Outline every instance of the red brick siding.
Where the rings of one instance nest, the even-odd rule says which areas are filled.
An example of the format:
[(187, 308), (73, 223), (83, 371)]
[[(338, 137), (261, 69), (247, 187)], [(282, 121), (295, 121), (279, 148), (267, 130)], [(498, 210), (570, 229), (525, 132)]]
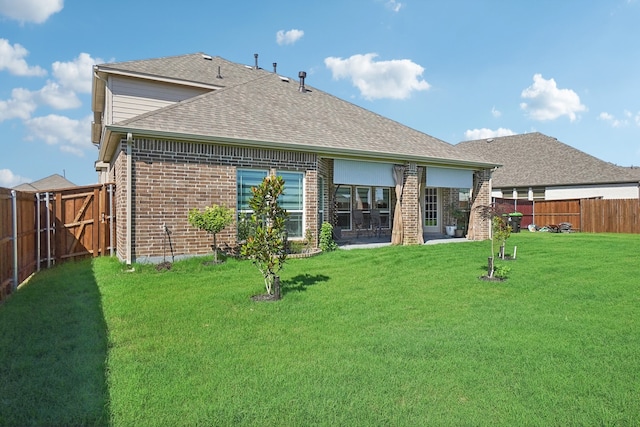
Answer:
[[(315, 154), (176, 141), (141, 139), (135, 141), (132, 148), (133, 166), (133, 212), (134, 258), (171, 256), (163, 225), (170, 229), (174, 253), (178, 255), (190, 255), (211, 253), (212, 237), (188, 224), (188, 211), (193, 208), (201, 209), (212, 204), (224, 205), (236, 211), (236, 172), (238, 168), (305, 172), (305, 227), (312, 227), (314, 234), (317, 221), (317, 160)], [(118, 230), (120, 257), (124, 255), (124, 244), (119, 238), (125, 234), (126, 172), (126, 146), (123, 145), (117, 164), (116, 177), (122, 203), (119, 212)], [(218, 243), (234, 246), (236, 242), (236, 229), (235, 224), (218, 233)]]

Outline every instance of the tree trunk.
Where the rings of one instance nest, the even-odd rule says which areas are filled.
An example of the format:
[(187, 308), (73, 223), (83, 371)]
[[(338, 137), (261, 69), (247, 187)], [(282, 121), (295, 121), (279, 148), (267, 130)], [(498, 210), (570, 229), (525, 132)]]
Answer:
[(489, 257), (488, 260), (488, 277), (491, 278), (493, 277), (494, 269), (494, 257)]
[(214, 264), (217, 264), (218, 262), (218, 253), (217, 242), (216, 233), (213, 233), (213, 242), (214, 260)]

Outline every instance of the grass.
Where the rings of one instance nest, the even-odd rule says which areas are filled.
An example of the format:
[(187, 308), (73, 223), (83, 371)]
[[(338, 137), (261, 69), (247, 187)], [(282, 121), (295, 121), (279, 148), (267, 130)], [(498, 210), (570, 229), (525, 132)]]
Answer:
[(489, 242), (339, 251), (311, 258), (289, 260), (282, 273), (283, 300), (276, 302), (252, 302), (250, 296), (264, 291), (260, 274), (249, 262), (230, 260), (219, 266), (204, 266), (200, 258), (175, 263), (169, 272), (140, 265), (130, 274), (115, 259), (103, 258), (68, 264), (40, 273), (0, 308), (0, 425), (410, 425), (634, 425), (640, 417), (640, 316), (640, 235), (519, 233), (508, 239), (507, 253), (517, 244), (517, 261), (496, 261), (511, 268), (507, 282), (487, 282), (477, 279), (486, 272)]

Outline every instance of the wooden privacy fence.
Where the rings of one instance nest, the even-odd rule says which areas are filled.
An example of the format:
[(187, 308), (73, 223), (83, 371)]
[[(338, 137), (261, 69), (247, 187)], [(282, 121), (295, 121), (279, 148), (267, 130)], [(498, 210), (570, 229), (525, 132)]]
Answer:
[(614, 233), (640, 233), (640, 199), (582, 199), (535, 201), (508, 199), (495, 199), (496, 209), (507, 212), (517, 211), (523, 213), (521, 225), (524, 228), (531, 224), (542, 226), (567, 222), (572, 224), (572, 229), (586, 232), (601, 233), (607, 232)]
[(106, 184), (35, 193), (20, 192), (0, 187), (0, 302), (20, 284), (34, 272), (69, 259), (113, 253), (115, 249), (114, 237), (115, 223), (115, 185)]

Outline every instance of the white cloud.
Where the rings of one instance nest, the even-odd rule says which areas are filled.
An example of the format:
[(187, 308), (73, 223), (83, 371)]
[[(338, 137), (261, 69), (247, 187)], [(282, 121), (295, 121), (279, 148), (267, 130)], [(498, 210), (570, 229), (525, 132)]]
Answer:
[(12, 90), (10, 99), (6, 101), (0, 100), (0, 123), (5, 120), (17, 118), (25, 120), (29, 118), (33, 112), (37, 108), (37, 104), (34, 99), (33, 93), (26, 89), (20, 88), (16, 88)]
[(87, 53), (80, 53), (78, 57), (69, 62), (61, 62), (57, 61), (52, 64), (53, 74), (63, 87), (67, 88), (76, 92), (83, 93), (91, 93), (92, 87), (93, 65), (104, 62), (101, 58), (94, 59)]
[(52, 15), (62, 10), (65, 0), (0, 0), (0, 14), (23, 23), (26, 22), (43, 23)]
[(38, 66), (29, 66), (25, 59), (29, 52), (22, 46), (18, 44), (11, 45), (7, 39), (0, 38), (0, 71), (5, 70), (9, 71), (12, 74), (20, 76), (41, 76), (46, 75), (46, 71)]
[(278, 45), (285, 45), (292, 44), (296, 42), (304, 36), (304, 31), (296, 29), (292, 29), (288, 31), (281, 30), (276, 33), (276, 40)]
[(388, 8), (395, 12), (399, 12), (400, 10), (403, 6), (403, 4), (394, 0), (388, 0), (385, 5)]
[(23, 177), (19, 175), (14, 174), (10, 169), (0, 169), (0, 187), (11, 188), (24, 183), (33, 181), (29, 178)]
[(579, 96), (572, 90), (568, 89), (558, 89), (554, 79), (545, 80), (541, 74), (534, 74), (533, 79), (534, 83), (530, 86), (522, 91), (521, 97), (530, 100), (527, 104), (524, 102), (520, 104), (521, 108), (526, 111), (532, 119), (541, 121), (554, 120), (562, 116), (568, 116), (572, 123), (578, 117), (576, 113), (588, 110), (585, 105), (581, 104)]
[(487, 128), (483, 128), (479, 129), (474, 129), (465, 131), (465, 140), (475, 140), (514, 135), (516, 133), (509, 129), (501, 128), (496, 130), (492, 130)]
[(501, 117), (502, 113), (493, 106), (491, 112), (493, 117), (497, 118)]
[(598, 120), (601, 120), (610, 123), (612, 127), (617, 128), (628, 124), (627, 120), (620, 120), (616, 118), (612, 114), (605, 112), (601, 112), (598, 117)]
[(383, 98), (402, 99), (408, 98), (413, 91), (421, 91), (430, 89), (429, 83), (420, 78), (424, 72), (424, 68), (408, 59), (374, 62), (378, 54), (372, 53), (362, 55), (358, 54), (345, 59), (334, 57), (329, 57), (324, 60), (325, 66), (331, 70), (334, 79), (349, 78), (354, 86), (358, 88), (363, 97), (370, 100)]
[(46, 85), (37, 92), (37, 97), (44, 103), (58, 110), (77, 108), (81, 106), (81, 102), (74, 92), (61, 86), (55, 82), (48, 81)]
[[(32, 91), (22, 88), (13, 89), (11, 99), (4, 101), (0, 99), (0, 121), (16, 118), (27, 120), (39, 105), (47, 105), (58, 110), (79, 108), (82, 104), (76, 93), (91, 93), (91, 81), (93, 73), (93, 65), (103, 61), (99, 58), (93, 59), (89, 54), (81, 53), (77, 58), (68, 62), (61, 62), (57, 61), (52, 64), (53, 74), (57, 81), (49, 80), (40, 90)], [(0, 43), (0, 52), (2, 47)]]
[(91, 115), (79, 120), (71, 119), (67, 117), (58, 115), (51, 114), (46, 116), (29, 119), (24, 122), (28, 133), (26, 139), (30, 141), (37, 140), (42, 140), (48, 144), (53, 145), (60, 145), (60, 150), (75, 154), (79, 156), (83, 156), (85, 150), (93, 147), (89, 137), (90, 133), (91, 119)]

